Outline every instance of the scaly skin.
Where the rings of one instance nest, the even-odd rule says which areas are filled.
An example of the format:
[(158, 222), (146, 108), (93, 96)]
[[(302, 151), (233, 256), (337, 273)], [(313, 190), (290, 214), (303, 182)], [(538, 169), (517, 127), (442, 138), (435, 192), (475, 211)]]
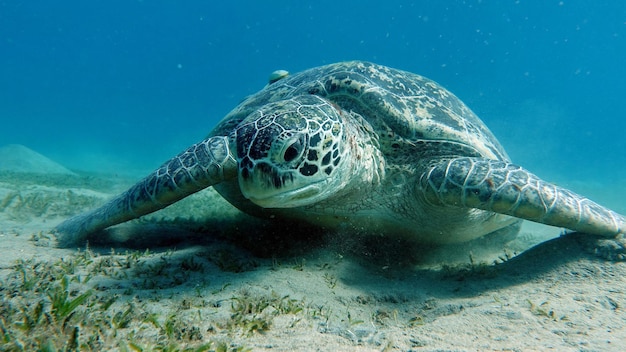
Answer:
[(465, 157), (448, 160), (434, 166), (422, 176), (420, 184), (426, 201), (433, 205), (445, 205), (480, 209), (508, 215), (532, 221), (565, 228), (589, 234), (610, 237), (623, 234), (626, 228), (626, 221), (623, 216), (597, 204), (590, 200), (575, 193), (544, 181), (519, 166), (502, 161)]
[(626, 221), (624, 217), (572, 192), (545, 182), (520, 167), (510, 164), (507, 154), (488, 128), (467, 106), (450, 92), (427, 78), (407, 72), (362, 61), (353, 61), (322, 66), (284, 77), (249, 97), (227, 115), (213, 130), (208, 139), (189, 148), (133, 187), (100, 208), (68, 220), (57, 227), (61, 246), (66, 246), (84, 239), (91, 233), (160, 209), (208, 186), (212, 186), (232, 204), (252, 214), (279, 213), (282, 217), (303, 220), (329, 227), (344, 223), (358, 224), (365, 219), (373, 227), (383, 224), (414, 234), (416, 240), (468, 241), (509, 226), (514, 219), (489, 213), (498, 213), (605, 237), (603, 248), (593, 244), (605, 258), (625, 259), (626, 243), (624, 236)]
[(55, 228), (59, 245), (65, 247), (83, 239), (88, 235), (113, 225), (121, 223), (161, 209), (191, 194), (225, 180), (236, 177), (236, 162), (232, 157), (228, 137), (219, 136), (209, 138), (192, 146), (167, 162), (148, 176), (124, 192), (97, 209), (75, 216), (63, 222)]

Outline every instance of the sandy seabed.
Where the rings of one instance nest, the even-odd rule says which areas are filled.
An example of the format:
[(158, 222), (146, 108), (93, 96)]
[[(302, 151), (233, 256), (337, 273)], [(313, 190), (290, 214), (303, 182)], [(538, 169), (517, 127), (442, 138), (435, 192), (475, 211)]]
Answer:
[(97, 234), (86, 244), (69, 249), (56, 248), (50, 229), (65, 218), (102, 204), (105, 200), (132, 184), (133, 180), (112, 175), (42, 174), (0, 171), (0, 335), (0, 350), (224, 351), (520, 351), (543, 350), (568, 351), (623, 351), (626, 338), (626, 263), (605, 261), (585, 252), (571, 236), (558, 236), (560, 230), (527, 223), (518, 238), (509, 244), (489, 249), (481, 243), (426, 249), (388, 236), (362, 236), (355, 230), (327, 231), (306, 225), (263, 221), (241, 214), (211, 190), (202, 191), (162, 211)]

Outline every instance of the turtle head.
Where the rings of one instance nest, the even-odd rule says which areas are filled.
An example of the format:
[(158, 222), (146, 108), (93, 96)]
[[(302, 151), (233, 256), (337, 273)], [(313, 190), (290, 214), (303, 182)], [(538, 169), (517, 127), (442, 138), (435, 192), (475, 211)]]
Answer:
[(341, 110), (326, 100), (313, 95), (306, 95), (267, 104), (247, 117), (235, 131), (237, 158), (239, 168), (238, 177), (240, 189), (243, 195), (257, 205), (268, 208), (285, 208), (309, 205), (324, 199), (342, 189), (349, 180), (350, 175), (346, 175), (346, 169), (349, 168), (350, 151), (346, 141), (345, 127)]

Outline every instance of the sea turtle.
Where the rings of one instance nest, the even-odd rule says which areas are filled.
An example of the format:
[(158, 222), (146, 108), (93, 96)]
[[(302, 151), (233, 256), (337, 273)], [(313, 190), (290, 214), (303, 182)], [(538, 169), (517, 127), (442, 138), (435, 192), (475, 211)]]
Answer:
[(228, 202), (245, 212), (258, 216), (296, 219), (327, 227), (353, 225), (379, 233), (408, 235), (418, 241), (430, 243), (451, 243), (473, 240), (507, 227), (515, 227), (523, 219), (556, 226), (615, 240), (621, 254), (624, 248), (625, 217), (572, 192), (544, 181), (519, 166), (512, 164), (503, 148), (483, 122), (458, 98), (435, 82), (419, 75), (367, 62), (350, 61), (313, 68), (293, 75), (273, 74), (268, 85), (257, 93), (248, 97), (219, 123), (207, 137), (173, 158), (125, 192), (99, 208), (65, 221), (56, 228), (60, 245), (68, 246), (100, 230), (161, 209), (193, 193), (212, 185)]

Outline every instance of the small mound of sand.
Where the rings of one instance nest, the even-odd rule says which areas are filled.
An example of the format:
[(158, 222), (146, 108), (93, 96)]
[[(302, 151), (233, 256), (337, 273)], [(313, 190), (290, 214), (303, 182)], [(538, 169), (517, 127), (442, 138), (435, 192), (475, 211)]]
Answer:
[(75, 175), (74, 173), (61, 165), (42, 155), (22, 145), (16, 144), (11, 144), (1, 147), (0, 148), (0, 171), (4, 171), (25, 173), (46, 174), (58, 174)]

